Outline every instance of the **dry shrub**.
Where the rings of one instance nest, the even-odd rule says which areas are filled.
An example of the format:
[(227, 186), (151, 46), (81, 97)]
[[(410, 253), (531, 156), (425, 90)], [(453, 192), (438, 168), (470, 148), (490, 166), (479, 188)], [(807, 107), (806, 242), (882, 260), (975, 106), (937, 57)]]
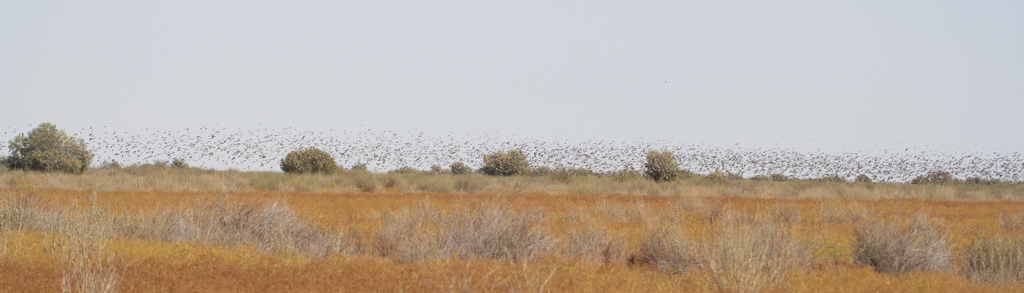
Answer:
[(639, 251), (629, 256), (627, 262), (632, 265), (649, 264), (654, 266), (666, 272), (673, 273), (683, 272), (697, 263), (697, 258), (692, 243), (683, 237), (678, 231), (664, 227), (655, 230), (649, 231), (646, 236), (642, 241), (640, 245)]
[(706, 243), (701, 251), (704, 259), (701, 263), (702, 272), (710, 287), (717, 291), (740, 292), (758, 292), (777, 287), (785, 281), (788, 274), (794, 270), (809, 269), (811, 262), (811, 243), (797, 240), (787, 227), (773, 224), (756, 224), (752, 226), (729, 225), (721, 228), (714, 233), (713, 239)]
[(588, 226), (582, 229), (570, 231), (566, 237), (564, 246), (562, 248), (562, 255), (569, 257), (579, 257), (581, 261), (601, 264), (606, 265), (624, 260), (624, 250), (625, 240), (611, 237), (606, 230), (592, 226)]
[(1020, 213), (1005, 214), (1001, 214), (1000, 219), (1000, 223), (1003, 228), (1007, 230), (1016, 232), (1020, 231), (1024, 231), (1024, 212), (1018, 212)]
[(118, 265), (117, 256), (105, 249), (105, 241), (81, 235), (65, 235), (66, 237), (56, 239), (53, 246), (58, 253), (57, 258), (61, 268), (61, 284), (62, 292), (118, 292), (121, 281), (121, 269)]
[(350, 254), (355, 252), (357, 245), (352, 238), (318, 228), (301, 219), (287, 205), (280, 203), (269, 203), (261, 206), (253, 203), (231, 201), (223, 199), (202, 205), (198, 208), (175, 211), (154, 212), (154, 216), (143, 218), (134, 234), (138, 237), (172, 241), (186, 240), (207, 243), (217, 243), (229, 246), (252, 245), (265, 252), (296, 253), (316, 257), (323, 257), (330, 253)]
[(531, 258), (552, 248), (552, 241), (546, 232), (540, 230), (538, 226), (543, 217), (538, 209), (514, 209), (508, 204), (497, 201), (488, 201), (474, 208), (457, 208), (449, 213), (443, 213), (427, 203), (401, 210), (396, 213), (385, 213), (381, 216), (385, 227), (377, 236), (376, 250), (381, 256), (392, 257), (404, 262), (430, 258), (442, 258), (452, 256), (466, 258), (471, 256), (515, 261)]
[(997, 235), (991, 236), (978, 235), (972, 242), (962, 248), (963, 266), (964, 271), (968, 278), (976, 282), (998, 285), (1002, 285), (1012, 282), (1020, 283), (1024, 282), (1024, 237), (1017, 235), (1006, 237)]
[(950, 245), (946, 238), (946, 233), (938, 222), (921, 213), (915, 213), (906, 225), (901, 225), (899, 218), (886, 220), (876, 219), (863, 223), (854, 228), (855, 240), (853, 244), (853, 252), (854, 260), (862, 264), (873, 266), (878, 273), (899, 274), (913, 270), (922, 270), (926, 271), (944, 269), (950, 267)]

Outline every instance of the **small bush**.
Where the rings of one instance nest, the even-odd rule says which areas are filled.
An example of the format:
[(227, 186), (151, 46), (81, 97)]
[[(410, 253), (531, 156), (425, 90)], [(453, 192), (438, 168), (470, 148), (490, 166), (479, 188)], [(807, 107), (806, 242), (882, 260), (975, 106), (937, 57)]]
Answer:
[(825, 183), (831, 182), (834, 183), (844, 183), (848, 182), (846, 178), (833, 174), (835, 175), (831, 175), (822, 177), (815, 179), (815, 181)]
[(784, 282), (791, 271), (809, 268), (811, 263), (811, 243), (798, 241), (786, 227), (772, 224), (757, 224), (751, 227), (727, 226), (716, 232), (713, 239), (702, 251), (707, 260), (702, 262), (703, 275), (713, 289), (724, 292), (760, 292), (779, 286)]
[(430, 172), (434, 174), (448, 174), (449, 172), (450, 171), (443, 168), (439, 165), (433, 165), (431, 166), (431, 170)]
[(482, 168), (482, 172), (487, 175), (498, 176), (527, 175), (530, 171), (530, 166), (524, 153), (519, 150), (513, 150), (506, 152), (498, 152), (487, 155), (484, 156), (484, 167)]
[(930, 172), (925, 175), (916, 177), (910, 181), (913, 184), (925, 184), (942, 185), (946, 185), (953, 184), (954, 180), (950, 173), (945, 171), (940, 171), (936, 170)]
[(938, 223), (924, 215), (919, 213), (914, 215), (908, 225), (900, 225), (897, 219), (891, 219), (886, 222), (875, 220), (860, 224), (854, 229), (855, 239), (853, 246), (855, 262), (872, 266), (878, 273), (899, 274), (914, 270), (937, 270), (949, 267), (950, 245), (944, 233)]
[(281, 169), (286, 173), (322, 173), (331, 174), (340, 170), (333, 157), (328, 153), (315, 148), (307, 148), (290, 152), (280, 163)]
[(472, 168), (466, 165), (462, 162), (454, 162), (449, 167), (452, 174), (459, 175), (469, 174), (473, 172)]
[(720, 170), (715, 170), (717, 171), (712, 172), (707, 175), (706, 179), (713, 182), (725, 182), (729, 180), (729, 175), (724, 172)]
[(353, 164), (352, 171), (364, 172), (368, 171), (367, 166), (365, 163), (358, 163), (354, 165)]
[(664, 152), (655, 150), (651, 150), (647, 156), (647, 160), (644, 166), (645, 168), (645, 176), (657, 182), (661, 182), (672, 181), (678, 179), (682, 173), (682, 172), (672, 153), (666, 151)]
[(3, 160), (8, 169), (14, 169), (50, 172), (54, 171), (81, 174), (91, 163), (94, 155), (86, 148), (84, 140), (70, 136), (65, 131), (57, 129), (55, 125), (48, 123), (42, 123), (26, 135), (20, 134), (9, 142), (10, 156)]
[(389, 173), (406, 174), (414, 174), (421, 173), (423, 172), (419, 170), (411, 167), (405, 166), (398, 169), (390, 171)]
[(1020, 283), (1024, 282), (1024, 238), (1018, 235), (1009, 237), (997, 236), (979, 236), (962, 249), (964, 270), (968, 278), (976, 282), (998, 285), (1002, 285), (1012, 282)]
[(622, 182), (631, 181), (641, 180), (644, 178), (644, 174), (632, 168), (627, 168), (621, 170), (615, 171), (608, 173), (605, 175), (612, 177), (614, 180)]
[(995, 179), (986, 179), (979, 177), (969, 177), (963, 181), (964, 184), (975, 185), (995, 185), (1003, 183), (999, 180)]
[(789, 177), (785, 175), (776, 173), (769, 175), (770, 180), (779, 182), (783, 182), (789, 180)]
[(177, 158), (173, 159), (171, 164), (171, 168), (178, 168), (180, 169), (189, 168), (189, 166), (185, 160), (180, 158)]
[(546, 166), (538, 166), (531, 171), (531, 175), (536, 176), (547, 176), (552, 174), (552, 173), (556, 171), (550, 167)]
[(103, 169), (118, 169), (122, 168), (121, 164), (115, 160), (110, 160), (112, 161), (106, 161), (102, 163), (101, 164), (100, 168)]
[(632, 265), (650, 264), (666, 272), (673, 273), (683, 272), (697, 263), (697, 259), (695, 255), (692, 243), (683, 238), (679, 233), (666, 227), (648, 232), (641, 245), (639, 251), (628, 257), (627, 262)]
[(873, 183), (873, 181), (869, 176), (862, 174), (858, 176), (857, 176), (855, 180), (855, 182), (860, 183), (864, 183), (869, 184)]

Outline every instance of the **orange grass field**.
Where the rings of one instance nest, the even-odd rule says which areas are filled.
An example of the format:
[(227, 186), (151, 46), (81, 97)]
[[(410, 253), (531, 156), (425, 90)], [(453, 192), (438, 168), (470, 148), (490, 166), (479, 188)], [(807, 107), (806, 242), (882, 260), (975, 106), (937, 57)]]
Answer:
[[(101, 262), (114, 269), (119, 280), (115, 289), (127, 292), (171, 291), (262, 292), (382, 291), (391, 292), (485, 291), (674, 292), (744, 289), (713, 287), (707, 274), (698, 269), (667, 271), (633, 258), (649, 232), (666, 226), (699, 243), (713, 230), (747, 220), (777, 222), (798, 238), (813, 243), (809, 267), (786, 271), (783, 281), (757, 290), (784, 292), (821, 292), (1024, 291), (1020, 284), (990, 285), (970, 281), (960, 270), (955, 251), (979, 234), (1011, 234), (1020, 232), (1007, 229), (1000, 217), (1024, 211), (1024, 201), (957, 201), (906, 199), (763, 199), (738, 196), (666, 196), (422, 193), (377, 192), (187, 191), (110, 191), (3, 189), (0, 196), (11, 202), (18, 198), (30, 198), (36, 207), (58, 210), (105, 210), (112, 216), (153, 214), (161, 210), (182, 209), (219, 201), (285, 206), (312, 225), (333, 231), (344, 231), (358, 242), (356, 252), (313, 257), (292, 253), (263, 251), (251, 245), (234, 245), (128, 237), (100, 238)], [(411, 207), (429, 205), (445, 213), (493, 202), (513, 210), (531, 209), (541, 216), (536, 228), (551, 236), (553, 247), (537, 256), (513, 261), (479, 256), (431, 258), (405, 262), (373, 251), (374, 242), (385, 225), (383, 215)], [(852, 257), (853, 226), (873, 218), (906, 218), (915, 213), (924, 213), (939, 222), (953, 248), (953, 268), (927, 271), (913, 270), (900, 274), (877, 273), (871, 266), (856, 263)], [(66, 244), (60, 231), (21, 228), (1, 230), (0, 292), (49, 292), (62, 290), (62, 275), (68, 265), (58, 253)], [(602, 252), (603, 257), (557, 253), (567, 246), (569, 235), (588, 226), (607, 231), (618, 247)]]

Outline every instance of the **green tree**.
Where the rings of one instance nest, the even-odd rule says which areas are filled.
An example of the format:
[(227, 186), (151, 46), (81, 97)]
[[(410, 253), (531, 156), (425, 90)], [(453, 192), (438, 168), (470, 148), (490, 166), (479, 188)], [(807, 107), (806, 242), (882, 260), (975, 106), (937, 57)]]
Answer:
[(86, 148), (84, 140), (70, 136), (64, 131), (59, 129), (51, 123), (42, 123), (26, 135), (20, 134), (9, 142), (10, 155), (4, 162), (9, 169), (31, 170), (48, 172), (56, 171), (80, 174), (90, 165), (94, 155)]
[(672, 181), (678, 179), (681, 174), (683, 173), (671, 152), (663, 152), (655, 150), (651, 150), (647, 156), (647, 161), (644, 166), (645, 168), (645, 176), (657, 182)]
[(281, 160), (280, 165), (283, 172), (290, 173), (322, 173), (331, 174), (340, 170), (333, 157), (328, 153), (319, 149), (310, 147), (305, 149), (296, 150), (287, 154), (285, 158)]
[(529, 164), (525, 155), (521, 150), (512, 150), (507, 152), (497, 152), (484, 156), (484, 166), (482, 169), (483, 174), (500, 176), (523, 175), (528, 174), (530, 170)]

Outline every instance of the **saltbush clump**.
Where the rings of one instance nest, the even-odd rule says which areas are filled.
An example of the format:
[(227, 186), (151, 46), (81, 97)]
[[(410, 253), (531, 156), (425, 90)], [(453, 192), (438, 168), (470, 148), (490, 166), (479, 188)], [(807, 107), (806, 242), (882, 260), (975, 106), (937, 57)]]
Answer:
[(286, 173), (320, 173), (331, 174), (340, 170), (333, 157), (327, 152), (312, 147), (290, 152), (280, 163), (281, 169)]
[(86, 148), (84, 140), (70, 136), (64, 131), (59, 129), (51, 123), (42, 123), (26, 135), (20, 134), (9, 142), (10, 156), (3, 161), (8, 169), (30, 170), (47, 172), (54, 171), (81, 174), (90, 164), (94, 155)]
[(679, 178), (682, 172), (672, 153), (667, 151), (663, 152), (655, 150), (651, 150), (647, 156), (647, 161), (644, 166), (645, 168), (645, 176), (657, 182), (673, 181)]
[(937, 170), (936, 171), (932, 171), (923, 176), (919, 176), (911, 180), (911, 184), (927, 184), (946, 185), (953, 184), (954, 180), (952, 176), (949, 172)]
[(185, 169), (189, 168), (189, 166), (185, 160), (180, 158), (177, 158), (173, 159), (171, 164), (171, 168), (178, 168)]
[(507, 152), (497, 152), (484, 156), (484, 166), (482, 169), (483, 174), (500, 176), (525, 175), (529, 173), (531, 169), (528, 162), (525, 154), (520, 150), (512, 150)]
[(462, 162), (455, 162), (450, 165), (450, 169), (451, 173), (457, 175), (461, 175), (468, 174), (473, 172), (473, 169)]

